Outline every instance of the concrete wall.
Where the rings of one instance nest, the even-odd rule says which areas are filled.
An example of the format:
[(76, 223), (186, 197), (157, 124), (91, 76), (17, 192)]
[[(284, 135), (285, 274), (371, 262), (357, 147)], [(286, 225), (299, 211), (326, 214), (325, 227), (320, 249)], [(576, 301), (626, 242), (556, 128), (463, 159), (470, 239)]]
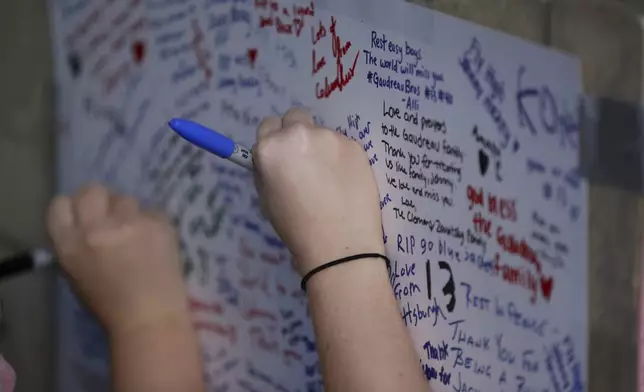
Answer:
[[(45, 0), (0, 0), (0, 52), (4, 54), (0, 66), (0, 114), (6, 123), (0, 131), (0, 255), (26, 247), (45, 243), (42, 215), (53, 188), (51, 66)], [(631, 102), (639, 102), (642, 95), (642, 35), (635, 14), (644, 12), (644, 3), (640, 0), (555, 0), (550, 2), (535, 0), (415, 0), (420, 4), (515, 35), (574, 53), (583, 60), (585, 92), (600, 96), (607, 96)], [(633, 391), (635, 379), (635, 337), (636, 281), (633, 277), (638, 269), (639, 249), (644, 204), (637, 195), (609, 187), (592, 186), (590, 198), (590, 277), (591, 359), (590, 363), (591, 391)], [(0, 284), (0, 298), (5, 301), (6, 331), (0, 343), (0, 349), (17, 368), (19, 375), (18, 391), (49, 391), (52, 384), (53, 276), (49, 270), (35, 275)], [(29, 316), (18, 318), (17, 311)]]
[[(0, 130), (0, 257), (43, 243), (45, 236), (42, 216), (53, 189), (53, 154), (51, 126), (53, 117), (51, 67), (46, 8), (44, 0), (0, 0), (0, 116), (4, 123)], [(4, 317), (0, 340), (0, 351), (16, 369), (18, 376), (17, 391), (51, 391), (53, 383), (53, 321), (54, 299), (53, 274), (51, 270), (0, 283), (0, 297), (4, 305)]]

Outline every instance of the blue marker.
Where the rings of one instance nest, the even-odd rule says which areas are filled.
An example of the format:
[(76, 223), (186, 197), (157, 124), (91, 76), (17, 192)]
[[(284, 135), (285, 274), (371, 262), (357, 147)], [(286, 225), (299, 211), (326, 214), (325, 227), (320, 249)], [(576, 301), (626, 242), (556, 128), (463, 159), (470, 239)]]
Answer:
[(239, 145), (229, 138), (215, 131), (197, 123), (187, 120), (174, 118), (167, 123), (174, 131), (186, 140), (193, 144), (206, 150), (222, 158), (227, 159), (249, 170), (253, 170), (253, 158), (250, 150)]

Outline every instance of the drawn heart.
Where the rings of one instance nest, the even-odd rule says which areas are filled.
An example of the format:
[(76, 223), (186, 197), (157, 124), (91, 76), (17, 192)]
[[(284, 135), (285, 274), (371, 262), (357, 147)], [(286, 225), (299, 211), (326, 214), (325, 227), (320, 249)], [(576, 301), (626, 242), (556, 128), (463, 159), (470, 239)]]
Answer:
[(145, 52), (146, 48), (144, 42), (138, 40), (132, 43), (132, 54), (133, 58), (136, 63), (137, 64), (141, 64), (144, 59), (146, 53)]
[(258, 51), (256, 48), (251, 48), (249, 49), (248, 50), (248, 57), (252, 68), (254, 68), (255, 62), (257, 57)]
[(481, 175), (484, 176), (486, 175), (489, 165), (489, 156), (483, 150), (479, 150), (479, 166)]
[(68, 64), (71, 73), (74, 78), (78, 77), (80, 75), (82, 68), (81, 60), (78, 54), (72, 52), (68, 56)]
[(545, 278), (542, 276), (540, 279), (542, 293), (545, 299), (548, 301), (550, 300), (553, 287), (553, 277)]

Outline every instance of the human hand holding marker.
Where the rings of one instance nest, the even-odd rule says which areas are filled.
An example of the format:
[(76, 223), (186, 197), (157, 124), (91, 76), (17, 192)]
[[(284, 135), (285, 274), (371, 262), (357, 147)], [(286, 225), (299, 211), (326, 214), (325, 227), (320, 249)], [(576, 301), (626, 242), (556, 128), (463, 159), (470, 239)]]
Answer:
[[(367, 156), (361, 145), (334, 131), (316, 126), (310, 114), (303, 109), (291, 109), (283, 118), (268, 117), (259, 125), (255, 149), (255, 177), (261, 202), (272, 224), (292, 253), (297, 271), (303, 275), (336, 259), (363, 253), (384, 253), (378, 187)], [(380, 258), (362, 258), (326, 269), (313, 276), (307, 285), (307, 290), (325, 388), (340, 391), (427, 391), (427, 384), (418, 365), (418, 358), (400, 315), (384, 263)]]
[(377, 185), (365, 154), (359, 144), (329, 129), (316, 127), (310, 114), (302, 109), (292, 109), (282, 118), (269, 116), (258, 127), (255, 162), (250, 151), (215, 131), (199, 124), (184, 119), (171, 119), (169, 126), (188, 141), (213, 153), (218, 156), (232, 161), (255, 172), (257, 186), (261, 201), (274, 227), (294, 255), (298, 272), (302, 275), (327, 262), (358, 253), (385, 253), (382, 238)]
[[(366, 154), (358, 143), (332, 130), (316, 126), (308, 111), (301, 109), (292, 109), (282, 118), (269, 116), (259, 125), (255, 150), (255, 176), (261, 203), (274, 228), (292, 252), (298, 272), (303, 275), (326, 263), (349, 256), (365, 253), (384, 253), (378, 188)], [(384, 270), (385, 263), (380, 260), (373, 263)]]
[[(295, 267), (302, 276), (339, 258), (364, 253), (384, 253), (378, 188), (366, 154), (359, 144), (329, 129), (316, 127), (309, 112), (301, 109), (292, 109), (283, 118), (269, 117), (263, 120), (258, 129), (253, 164), (256, 184), (262, 206), (272, 224), (293, 255)], [(383, 260), (374, 258), (365, 258), (323, 270), (309, 281), (307, 292), (321, 361), (325, 387), (330, 390), (411, 391), (427, 391), (427, 385), (418, 365), (418, 359), (400, 316)], [(199, 136), (188, 134), (197, 144), (218, 155), (230, 159), (233, 142), (220, 135), (206, 134), (207, 127), (191, 127)]]

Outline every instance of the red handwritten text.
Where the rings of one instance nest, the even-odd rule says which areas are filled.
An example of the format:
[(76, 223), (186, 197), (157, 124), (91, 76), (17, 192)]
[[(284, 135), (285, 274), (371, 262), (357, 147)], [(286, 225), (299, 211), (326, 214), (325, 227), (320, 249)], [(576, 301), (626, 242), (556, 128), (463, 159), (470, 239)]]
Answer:
[(291, 360), (296, 360), (296, 361), (301, 363), (302, 361), (302, 356), (298, 353), (292, 350), (288, 349), (282, 351), (283, 352), (284, 361), (287, 365), (291, 365)]
[(294, 15), (301, 16), (314, 16), (315, 14), (314, 10), (315, 11), (314, 3), (315, 2), (311, 1), (309, 6), (303, 6), (293, 5), (293, 11)]
[(279, 17), (275, 17), (275, 20), (276, 30), (278, 34), (285, 34), (292, 35), (293, 33), (293, 28), (292, 24), (283, 23), (280, 19)]
[(476, 189), (470, 185), (468, 185), (467, 190), (467, 196), (470, 203), (469, 209), (471, 210), (475, 205), (479, 205), (483, 207), (484, 205), (483, 191), (481, 188), (477, 189)]
[(77, 40), (82, 37), (87, 35), (89, 29), (97, 24), (103, 11), (103, 7), (100, 7), (93, 10), (73, 31), (70, 35), (66, 37), (65, 41), (67, 46), (71, 47), (75, 46)]
[[(311, 31), (312, 44), (314, 45), (327, 35), (326, 29), (320, 20), (318, 28), (316, 32), (312, 26)], [(312, 67), (313, 65), (312, 75), (314, 75), (327, 64), (324, 55), (318, 60), (316, 57), (316, 51), (314, 48), (312, 51)]]
[(498, 253), (496, 255), (493, 267), (496, 276), (500, 276), (505, 281), (511, 284), (523, 287), (532, 293), (531, 300), (532, 303), (536, 302), (536, 299), (539, 289), (543, 297), (548, 301), (550, 300), (554, 283), (554, 278), (545, 276), (540, 273), (536, 276), (529, 270), (522, 268), (518, 268), (500, 263), (500, 257)]
[(206, 80), (210, 80), (212, 76), (213, 70), (208, 66), (208, 61), (210, 57), (210, 52), (206, 49), (205, 49), (199, 44), (204, 40), (204, 36), (202, 31), (197, 20), (193, 18), (192, 22), (192, 26), (194, 35), (192, 42), (192, 46), (197, 58), (198, 66), (203, 70)]
[(332, 17), (330, 31), (332, 35), (332, 51), (336, 61), (336, 77), (330, 84), (327, 77), (325, 77), (324, 85), (322, 88), (318, 82), (315, 87), (316, 95), (317, 99), (329, 98), (333, 92), (337, 90), (341, 91), (348, 85), (355, 75), (355, 70), (360, 52), (356, 52), (356, 53), (353, 63), (350, 69), (346, 73), (344, 70), (342, 59), (347, 53), (351, 47), (351, 41), (348, 41), (343, 45), (340, 37), (337, 32), (336, 21), (335, 17)]
[(272, 265), (278, 265), (282, 263), (284, 261), (280, 257), (270, 253), (262, 252), (260, 255), (261, 262), (262, 261)]
[(523, 238), (519, 242), (512, 234), (504, 233), (502, 227), (497, 228), (496, 238), (498, 243), (504, 251), (510, 254), (517, 255), (530, 263), (535, 267), (537, 272), (540, 273), (542, 268), (541, 264), (537, 257), (536, 253), (527, 243)]
[[(269, 15), (259, 15), (259, 27), (263, 28), (275, 26), (276, 32), (280, 34), (294, 35), (299, 37), (305, 25), (304, 20), (304, 16), (314, 16), (314, 7), (312, 3), (308, 6), (293, 6), (293, 10), (292, 14), (286, 7), (281, 7), (281, 14), (279, 11), (280, 7), (279, 3), (275, 1), (259, 0), (255, 0), (254, 4), (255, 8), (269, 12)], [(280, 13), (283, 19), (273, 14)], [(290, 23), (286, 20), (290, 18)]]
[(121, 79), (125, 78), (131, 71), (131, 67), (129, 62), (124, 62), (113, 72), (105, 77), (103, 81), (103, 92), (106, 96), (111, 93)]
[(491, 232), (492, 222), (484, 217), (480, 212), (476, 212), (472, 220), (475, 232), (486, 234), (489, 238), (492, 236)]
[(251, 308), (246, 312), (245, 317), (247, 319), (266, 319), (274, 321), (278, 320), (277, 319), (277, 317), (272, 313), (268, 311), (262, 309), (256, 308)]
[(272, 17), (266, 17), (260, 16), (259, 23), (259, 27), (262, 28), (275, 25), (274, 24), (274, 21)]
[(537, 278), (530, 270), (523, 268), (517, 268), (510, 265), (500, 263), (500, 257), (498, 253), (496, 255), (493, 267), (496, 275), (501, 277), (504, 281), (514, 285), (520, 286), (531, 292), (531, 301), (532, 303), (536, 302), (537, 292)]
[(195, 311), (202, 311), (216, 314), (221, 315), (224, 311), (222, 306), (220, 303), (214, 302), (209, 304), (194, 298), (189, 298), (189, 306), (190, 310)]
[(244, 257), (245, 258), (251, 259), (255, 257), (255, 251), (247, 244), (245, 239), (241, 238), (239, 242), (239, 246), (238, 248), (240, 256)]
[(203, 321), (194, 321), (193, 325), (196, 331), (203, 330), (214, 333), (221, 336), (228, 338), (231, 344), (235, 344), (237, 340), (237, 333), (236, 329), (234, 325), (225, 325), (213, 322)]
[(488, 192), (488, 212), (497, 216), (504, 220), (515, 222), (517, 219), (516, 204), (515, 200), (509, 199), (498, 198), (494, 195)]
[(327, 64), (324, 56), (322, 57), (318, 60), (316, 58), (316, 53), (315, 49), (313, 49), (312, 54), (312, 65), (313, 63), (312, 75), (314, 75)]
[(302, 29), (303, 31), (304, 25), (304, 19), (300, 18), (293, 18), (293, 25), (295, 29), (295, 33), (296, 37), (299, 37), (301, 34)]
[(318, 28), (316, 33), (313, 26), (311, 26), (312, 45), (313, 44), (314, 45), (318, 42), (323, 38), (326, 37), (327, 32), (325, 27), (320, 20)]
[[(498, 197), (490, 192), (487, 193), (487, 200), (488, 212), (499, 217), (504, 220), (512, 221), (513, 222), (517, 220), (516, 201), (512, 199), (506, 199)], [(470, 203), (469, 209), (471, 209), (475, 206), (485, 207), (484, 195), (485, 191), (481, 188), (477, 189), (468, 184), (467, 191), (467, 196)]]

